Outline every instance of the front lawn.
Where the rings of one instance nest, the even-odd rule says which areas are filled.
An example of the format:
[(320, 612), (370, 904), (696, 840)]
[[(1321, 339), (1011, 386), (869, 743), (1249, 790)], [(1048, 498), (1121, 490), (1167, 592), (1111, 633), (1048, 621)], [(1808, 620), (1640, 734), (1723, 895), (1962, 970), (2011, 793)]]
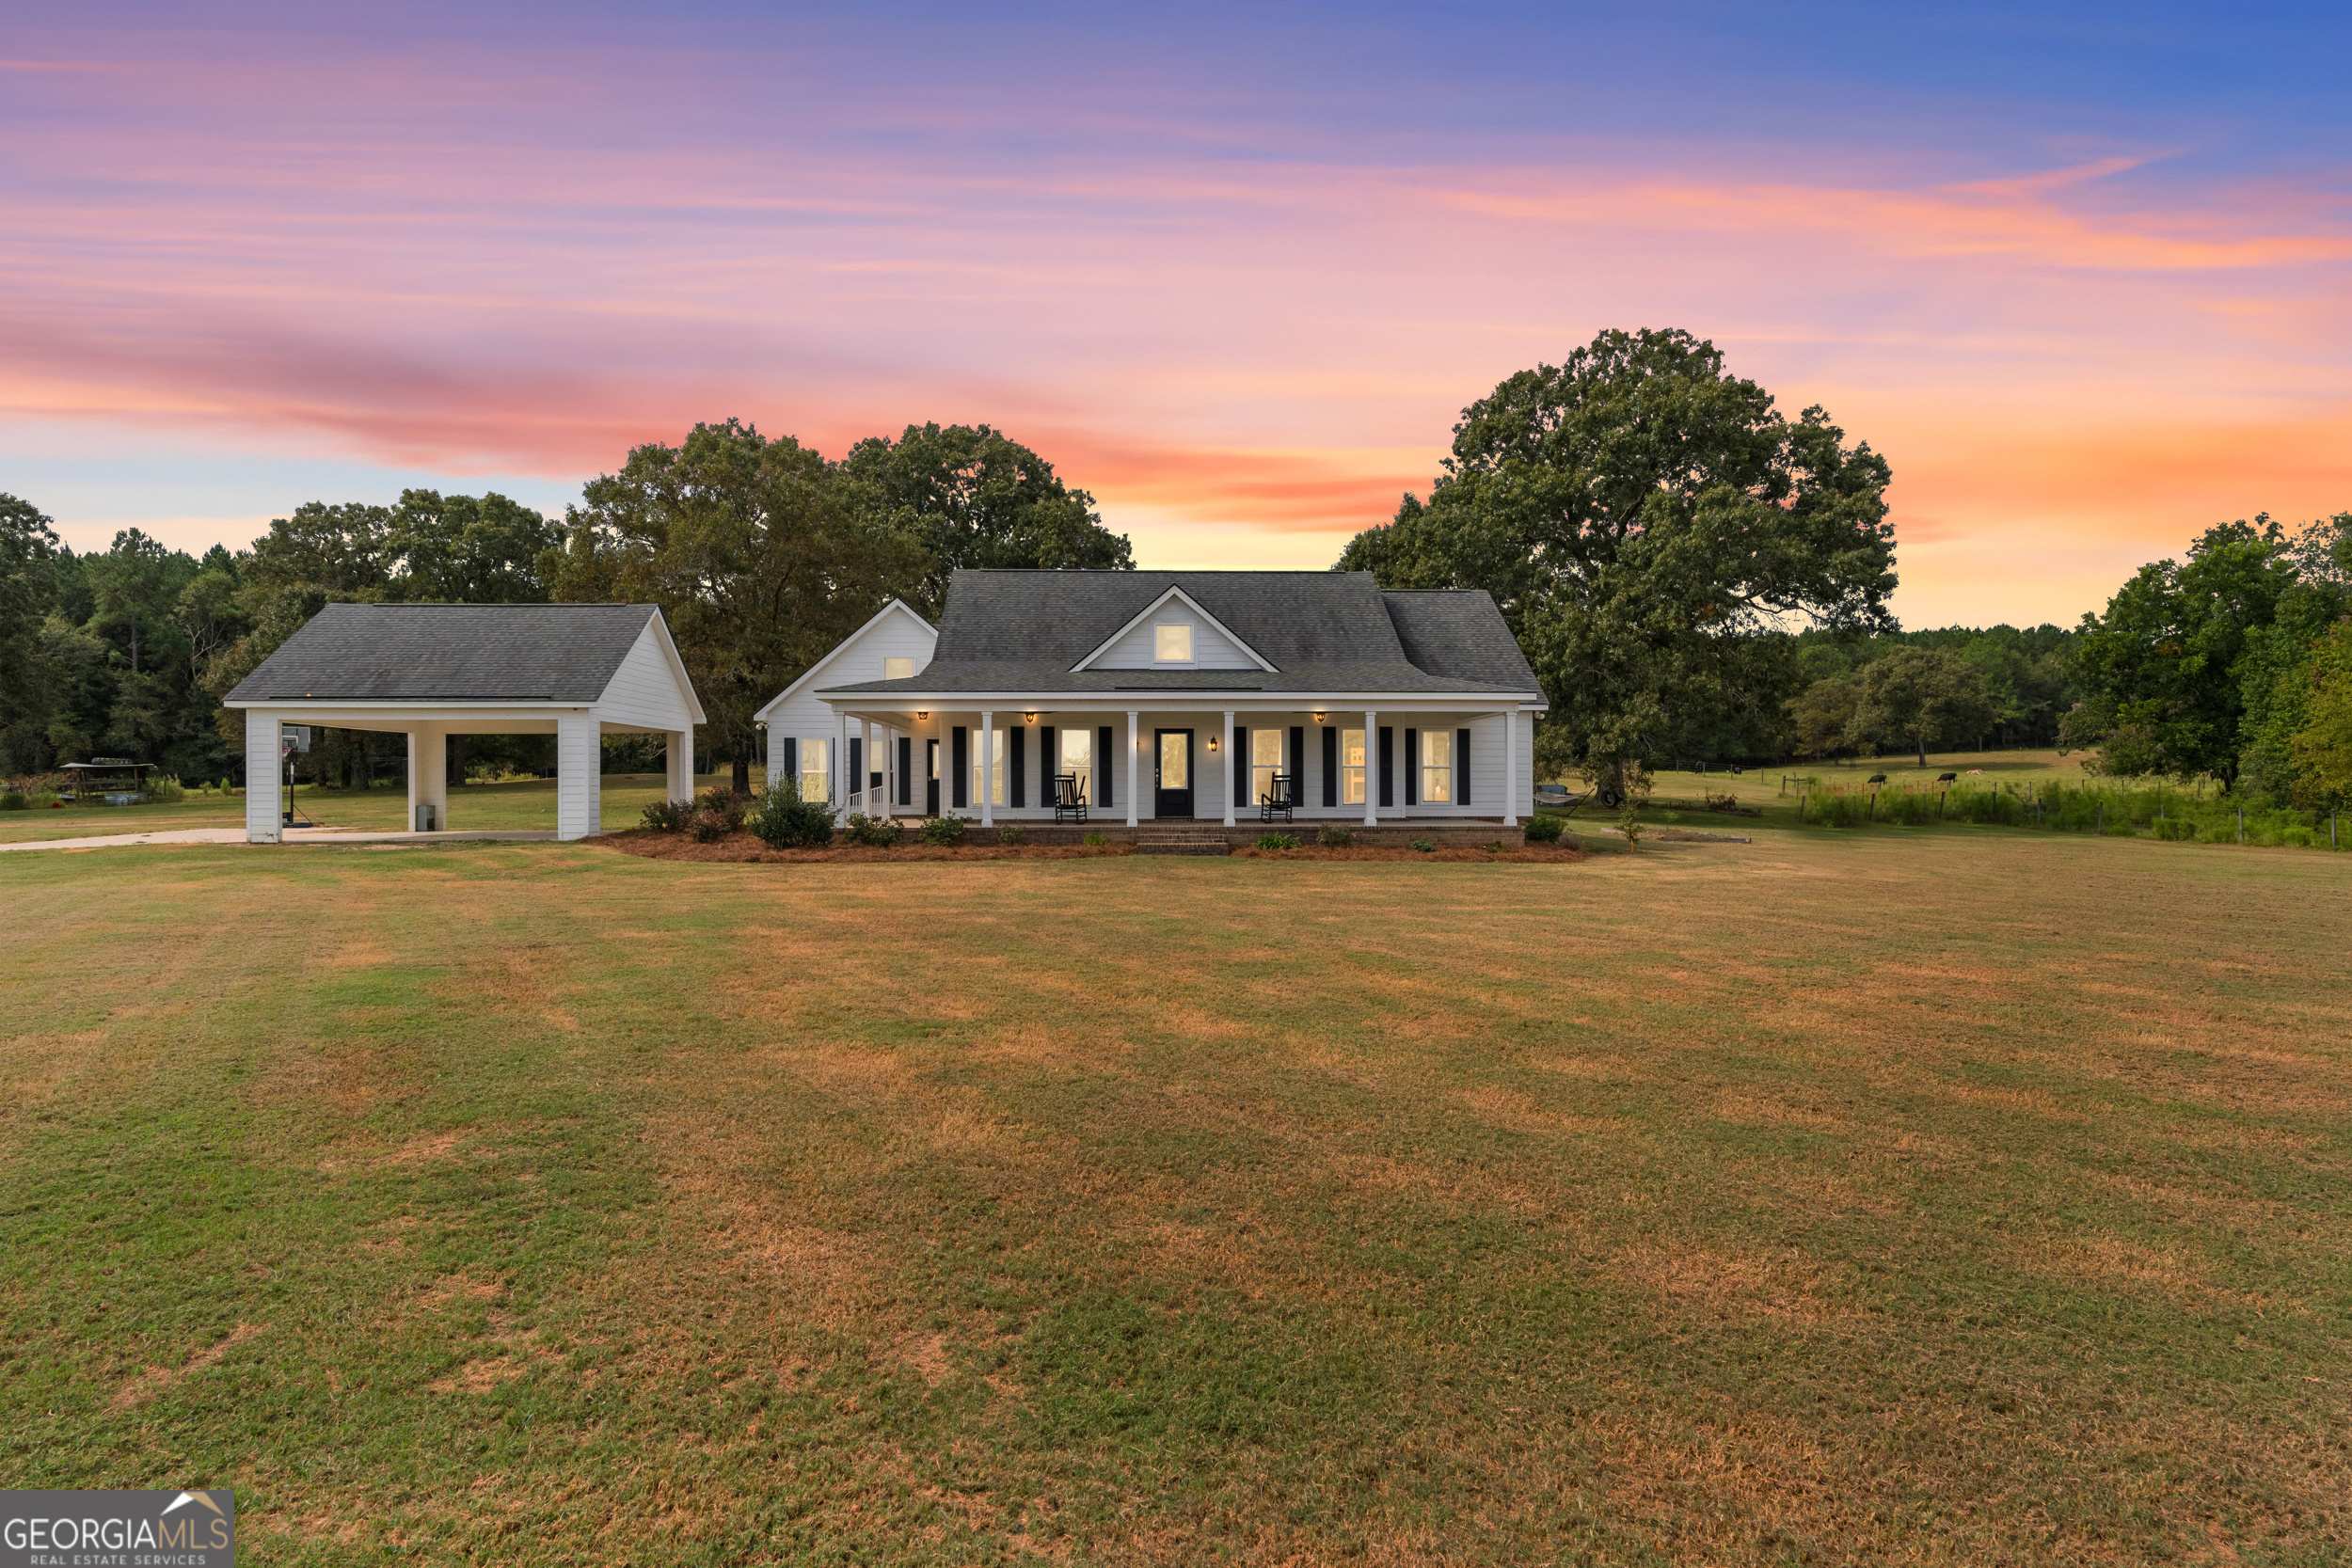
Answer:
[(254, 1560), (277, 1562), (1774, 1562), (2338, 1561), (2352, 1544), (2352, 863), (2331, 856), (1998, 832), (1822, 836), (1775, 830), (1750, 846), (1670, 846), (1552, 865), (1141, 859), (778, 865), (660, 863), (586, 845), (159, 849), (3, 861), (0, 1063), (0, 1450), (13, 1486), (234, 1485)]

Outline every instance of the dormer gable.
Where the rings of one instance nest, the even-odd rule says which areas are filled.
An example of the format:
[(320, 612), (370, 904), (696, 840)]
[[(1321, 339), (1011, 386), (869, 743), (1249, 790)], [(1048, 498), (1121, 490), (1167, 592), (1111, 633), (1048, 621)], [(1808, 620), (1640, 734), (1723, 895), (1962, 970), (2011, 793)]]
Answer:
[(1171, 587), (1072, 667), (1073, 672), (1090, 670), (1256, 670), (1271, 673), (1278, 669), (1179, 587)]

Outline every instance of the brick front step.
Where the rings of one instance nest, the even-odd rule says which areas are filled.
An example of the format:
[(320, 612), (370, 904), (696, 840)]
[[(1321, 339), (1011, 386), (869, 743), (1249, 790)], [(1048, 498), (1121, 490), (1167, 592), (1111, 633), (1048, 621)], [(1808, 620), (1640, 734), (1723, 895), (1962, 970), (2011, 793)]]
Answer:
[(1192, 834), (1179, 836), (1143, 833), (1136, 838), (1137, 853), (1143, 855), (1226, 856), (1232, 854), (1232, 845), (1221, 833), (1214, 837)]

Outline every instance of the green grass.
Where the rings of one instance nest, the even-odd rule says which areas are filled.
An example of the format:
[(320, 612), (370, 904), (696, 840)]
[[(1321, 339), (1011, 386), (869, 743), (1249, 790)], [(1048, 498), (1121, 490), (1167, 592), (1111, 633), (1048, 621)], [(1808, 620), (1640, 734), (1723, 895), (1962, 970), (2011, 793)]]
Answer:
[(11, 945), (0, 960), (0, 1450), (13, 1486), (233, 1484), (255, 1560), (579, 1562), (1858, 1562), (2339, 1561), (2352, 1539), (2352, 863), (2328, 856), (2005, 833), (1815, 834), (1775, 829), (1749, 847), (1670, 847), (1558, 866), (1141, 860), (783, 868), (650, 862), (584, 846), (159, 850), (0, 862)]
[[(201, 794), (192, 791), (182, 803), (126, 806), (73, 805), (0, 814), (0, 843), (244, 826), (244, 795)], [(467, 830), (499, 829), (554, 830), (556, 781), (533, 779), (494, 784), (472, 784), (450, 789), (450, 826)], [(407, 811), (405, 787), (396, 784), (369, 790), (327, 788), (305, 783), (294, 793), (304, 816), (321, 825), (368, 831), (401, 831)], [(602, 778), (601, 819), (606, 830), (637, 826), (644, 806), (663, 797), (664, 776), (608, 774)], [(703, 775), (696, 780), (697, 789), (723, 781), (723, 775)]]

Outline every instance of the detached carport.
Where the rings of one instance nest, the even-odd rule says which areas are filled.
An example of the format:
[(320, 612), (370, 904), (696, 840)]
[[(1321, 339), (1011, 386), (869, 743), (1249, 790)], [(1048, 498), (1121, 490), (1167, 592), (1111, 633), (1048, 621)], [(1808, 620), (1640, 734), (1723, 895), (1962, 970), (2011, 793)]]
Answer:
[(430, 827), (447, 830), (446, 745), (451, 735), (553, 734), (557, 738), (557, 839), (575, 840), (599, 832), (603, 734), (659, 734), (666, 736), (669, 797), (691, 796), (692, 726), (707, 720), (658, 608), (647, 605), (333, 605), (326, 607), (234, 689), (223, 702), (246, 715), (246, 831), (249, 843), (279, 843), (282, 824), (281, 725), (293, 723), (405, 734), (408, 738), (408, 828), (420, 829), (421, 807), (430, 807)]

